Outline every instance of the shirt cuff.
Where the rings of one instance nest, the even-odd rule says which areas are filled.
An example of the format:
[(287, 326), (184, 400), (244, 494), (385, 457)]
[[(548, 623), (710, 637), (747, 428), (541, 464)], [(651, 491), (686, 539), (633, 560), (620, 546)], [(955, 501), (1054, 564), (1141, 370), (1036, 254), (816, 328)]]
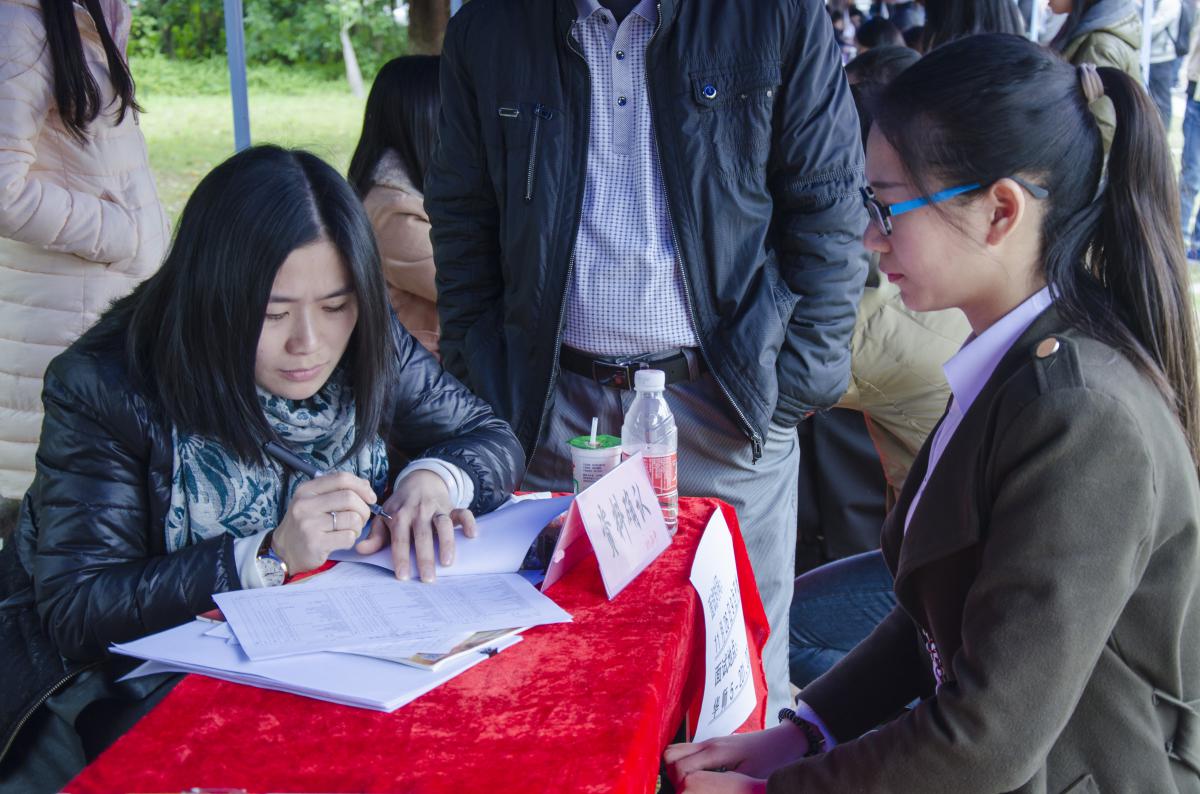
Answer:
[(243, 589), (250, 589), (261, 588), (266, 586), (257, 563), (257, 554), (267, 530), (263, 532), (234, 540), (234, 555), (240, 582)]
[(409, 463), (400, 473), (396, 479), (394, 488), (398, 486), (401, 480), (413, 471), (422, 470), (430, 471), (438, 475), (444, 482), (449, 493), (452, 509), (468, 508), (474, 499), (474, 484), (462, 469), (455, 465), (444, 460), (436, 458), (420, 458)]
[(818, 714), (806, 703), (802, 700), (798, 699), (796, 702), (795, 711), (797, 716), (811, 723), (816, 726), (823, 736), (825, 740), (825, 752), (837, 746), (837, 741), (830, 732)]

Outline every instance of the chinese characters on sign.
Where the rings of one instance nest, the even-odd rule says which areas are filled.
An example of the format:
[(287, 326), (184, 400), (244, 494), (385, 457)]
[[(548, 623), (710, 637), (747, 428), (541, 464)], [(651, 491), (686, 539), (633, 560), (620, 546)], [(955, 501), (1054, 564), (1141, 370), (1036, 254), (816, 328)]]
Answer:
[(711, 518), (697, 549), (690, 578), (700, 597), (705, 621), (705, 656), (706, 668), (703, 704), (693, 741), (731, 734), (754, 712), (756, 697), (751, 678), (751, 662), (731, 534), (722, 513), (718, 509)]
[(639, 453), (618, 466), (576, 497), (555, 549), (542, 589), (547, 588), (580, 559), (584, 533), (595, 551), (607, 594), (610, 601), (672, 542)]

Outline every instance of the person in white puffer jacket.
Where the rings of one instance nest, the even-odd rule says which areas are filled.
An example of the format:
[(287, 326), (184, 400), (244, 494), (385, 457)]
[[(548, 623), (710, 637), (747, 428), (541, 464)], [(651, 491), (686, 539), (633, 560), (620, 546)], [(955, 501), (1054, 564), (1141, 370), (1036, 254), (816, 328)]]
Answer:
[(0, 0), (0, 524), (31, 483), (42, 418), (42, 377), (48, 362), (87, 329), (114, 299), (124, 295), (159, 267), (168, 242), (169, 225), (153, 181), (124, 53), (131, 13), (124, 0)]

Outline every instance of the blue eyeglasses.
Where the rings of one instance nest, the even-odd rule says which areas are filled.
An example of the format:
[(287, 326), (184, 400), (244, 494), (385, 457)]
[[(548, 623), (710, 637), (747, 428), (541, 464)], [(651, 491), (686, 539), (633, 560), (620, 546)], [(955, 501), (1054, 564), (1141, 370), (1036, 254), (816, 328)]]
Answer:
[[(966, 193), (980, 189), (984, 186), (980, 183), (972, 183), (967, 185), (944, 189), (926, 197), (920, 197), (891, 205), (885, 204), (878, 200), (873, 189), (869, 186), (860, 188), (864, 206), (867, 210), (871, 220), (885, 236), (890, 236), (893, 231), (892, 218), (927, 205), (937, 204)], [(1009, 178), (1026, 190), (1036, 199), (1045, 199), (1049, 194), (1047, 190), (1022, 178), (1013, 176)]]

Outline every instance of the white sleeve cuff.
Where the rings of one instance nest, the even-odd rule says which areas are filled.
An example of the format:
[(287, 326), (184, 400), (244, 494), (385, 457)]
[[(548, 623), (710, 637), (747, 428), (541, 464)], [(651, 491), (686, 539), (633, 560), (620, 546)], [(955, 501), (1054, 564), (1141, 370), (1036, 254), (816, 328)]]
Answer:
[(261, 588), (266, 586), (256, 561), (258, 550), (267, 531), (255, 535), (234, 539), (234, 553), (239, 579), (243, 589)]
[(821, 718), (810, 706), (801, 699), (796, 700), (795, 712), (797, 716), (811, 723), (817, 727), (825, 739), (825, 750), (827, 751), (838, 745), (837, 741), (830, 732)]
[(436, 458), (420, 458), (409, 463), (400, 473), (396, 479), (396, 487), (402, 479), (413, 471), (422, 470), (430, 471), (438, 475), (444, 482), (449, 493), (452, 509), (468, 508), (473, 501), (474, 497), (474, 484), (462, 469), (455, 465), (444, 460)]

